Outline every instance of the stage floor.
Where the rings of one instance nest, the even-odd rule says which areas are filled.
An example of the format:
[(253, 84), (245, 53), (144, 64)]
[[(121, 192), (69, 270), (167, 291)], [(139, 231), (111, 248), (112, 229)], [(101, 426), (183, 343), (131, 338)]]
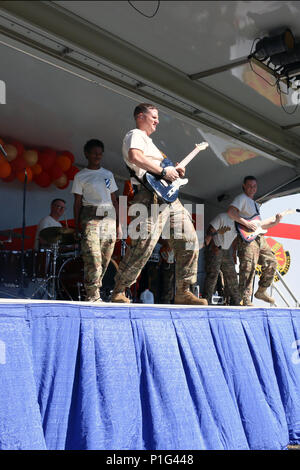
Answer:
[(262, 449), (284, 449), (290, 444), (300, 444), (300, 309), (209, 306), (202, 307), (173, 305), (95, 303), (2, 298), (0, 302), (0, 449), (90, 449), (111, 450)]

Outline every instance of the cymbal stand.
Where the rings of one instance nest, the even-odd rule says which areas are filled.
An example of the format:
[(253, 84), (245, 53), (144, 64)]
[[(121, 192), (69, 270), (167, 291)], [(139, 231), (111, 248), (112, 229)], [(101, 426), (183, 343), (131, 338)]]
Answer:
[(56, 300), (57, 296), (57, 280), (56, 269), (57, 261), (59, 250), (59, 242), (57, 242), (52, 244), (52, 249), (51, 257), (52, 255), (52, 260), (50, 260), (50, 275), (46, 279), (41, 282), (42, 286), (41, 284), (36, 291), (32, 294), (31, 298), (33, 298), (42, 288), (45, 294), (46, 292), (48, 297), (51, 300)]

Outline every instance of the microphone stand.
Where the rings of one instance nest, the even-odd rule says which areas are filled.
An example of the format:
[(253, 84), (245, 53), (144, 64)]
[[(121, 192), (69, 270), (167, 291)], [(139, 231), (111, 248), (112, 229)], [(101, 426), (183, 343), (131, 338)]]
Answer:
[(3, 154), (6, 159), (7, 159), (7, 154), (2, 145), (0, 143), (0, 150), (2, 154)]
[(26, 167), (24, 170), (25, 174), (24, 175), (23, 196), (22, 217), (22, 232), (21, 263), (21, 281), (20, 286), (19, 293), (22, 297), (20, 298), (25, 298), (24, 285), (25, 270), (24, 255), (25, 230), (25, 226), (26, 226), (25, 222), (26, 206), (26, 200), (27, 178), (27, 172)]
[[(27, 175), (27, 171), (25, 167), (24, 169), (25, 175), (24, 179), (23, 194), (23, 214), (22, 235), (22, 239), (21, 260), (21, 279), (19, 293), (23, 299), (25, 297), (24, 286), (25, 267), (24, 258), (24, 251), (25, 229), (25, 219), (26, 201), (26, 197)], [(2, 145), (0, 143), (0, 151), (4, 156), (7, 160), (7, 154)]]

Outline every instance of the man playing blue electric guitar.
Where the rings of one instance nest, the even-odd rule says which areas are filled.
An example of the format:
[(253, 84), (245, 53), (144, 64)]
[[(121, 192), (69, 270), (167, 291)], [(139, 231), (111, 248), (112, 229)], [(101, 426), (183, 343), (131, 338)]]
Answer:
[[(198, 239), (190, 215), (177, 198), (169, 204), (165, 204), (154, 222), (151, 212), (151, 205), (158, 203), (157, 193), (151, 191), (144, 186), (144, 174), (148, 172), (169, 182), (174, 182), (179, 178), (183, 178), (186, 170), (180, 165), (162, 168), (161, 163), (164, 158), (149, 136), (155, 131), (159, 122), (158, 111), (155, 105), (144, 103), (137, 106), (134, 111), (134, 116), (136, 123), (136, 128), (128, 132), (124, 137), (122, 151), (125, 162), (131, 170), (132, 182), (138, 190), (130, 204), (142, 204), (147, 210), (140, 225), (144, 230), (142, 235), (131, 240), (131, 244), (128, 248), (124, 257), (121, 261), (115, 280), (115, 287), (111, 298), (112, 302), (128, 303), (129, 301), (125, 294), (126, 288), (130, 287), (136, 280), (158, 241), (166, 224), (170, 222), (170, 245), (174, 252), (176, 261), (176, 291), (174, 303), (179, 304), (207, 305), (207, 300), (196, 297), (190, 290), (190, 285), (196, 283), (197, 279), (198, 255)], [(176, 236), (179, 232), (181, 236)]]
[[(276, 214), (276, 216), (265, 220), (259, 224), (257, 219), (260, 219), (259, 214), (259, 205), (254, 201), (254, 197), (257, 191), (257, 179), (253, 176), (246, 176), (243, 182), (243, 192), (233, 200), (227, 212), (230, 218), (236, 222), (239, 234), (238, 239), (239, 277), (239, 290), (243, 305), (248, 306), (253, 306), (251, 301), (254, 277), (257, 263), (262, 266), (262, 274), (259, 281), (259, 286), (257, 291), (254, 295), (259, 299), (269, 303), (274, 304), (274, 299), (268, 295), (267, 288), (272, 285), (277, 266), (276, 258), (267, 242), (262, 234), (268, 229), (278, 224), (282, 218), (282, 214)], [(263, 230), (258, 230), (260, 224)], [(256, 235), (259, 231), (261, 233)]]

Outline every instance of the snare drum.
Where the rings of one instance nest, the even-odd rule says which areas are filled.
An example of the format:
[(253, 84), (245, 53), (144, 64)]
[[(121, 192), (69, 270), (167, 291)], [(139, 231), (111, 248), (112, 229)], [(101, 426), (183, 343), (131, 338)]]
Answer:
[(51, 253), (53, 252), (49, 249), (41, 249), (39, 250), (34, 252), (33, 269), (33, 278), (37, 280), (41, 279), (45, 279), (49, 277), (50, 275)]

